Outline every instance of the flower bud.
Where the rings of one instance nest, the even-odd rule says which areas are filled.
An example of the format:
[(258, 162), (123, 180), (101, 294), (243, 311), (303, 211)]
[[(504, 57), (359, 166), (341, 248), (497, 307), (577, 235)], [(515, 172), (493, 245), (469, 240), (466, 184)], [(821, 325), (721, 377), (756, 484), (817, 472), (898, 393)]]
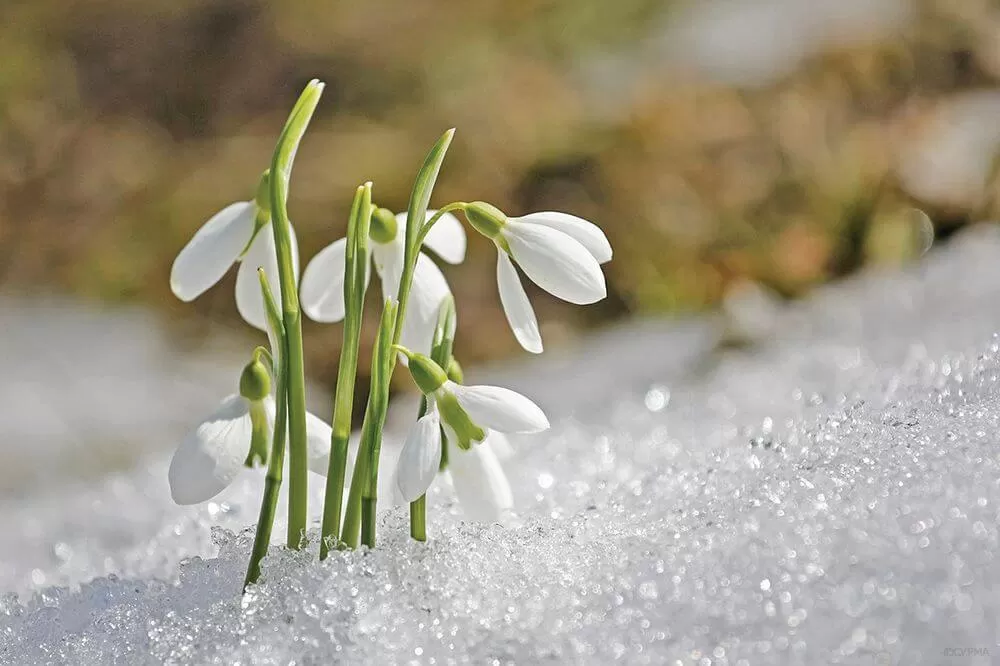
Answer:
[(481, 234), (490, 239), (494, 239), (498, 237), (507, 220), (507, 216), (495, 206), (481, 201), (465, 204), (464, 212), (470, 224)]
[(245, 366), (242, 372), (239, 385), (240, 391), (240, 395), (251, 402), (258, 402), (264, 399), (270, 392), (270, 375), (266, 367), (259, 359), (255, 358)]
[(376, 208), (371, 218), (369, 237), (378, 244), (386, 244), (391, 242), (396, 238), (398, 227), (397, 222), (394, 214), (386, 208)]
[(449, 360), (447, 371), (447, 375), (450, 380), (457, 383), (462, 383), (464, 380), (464, 372), (459, 362), (452, 356)]
[(266, 169), (262, 174), (259, 181), (255, 197), (255, 202), (259, 210), (266, 211), (270, 211), (270, 169)]
[(442, 368), (428, 356), (399, 348), (407, 356), (409, 370), (414, 381), (423, 394), (428, 395), (435, 393), (448, 380), (448, 376)]

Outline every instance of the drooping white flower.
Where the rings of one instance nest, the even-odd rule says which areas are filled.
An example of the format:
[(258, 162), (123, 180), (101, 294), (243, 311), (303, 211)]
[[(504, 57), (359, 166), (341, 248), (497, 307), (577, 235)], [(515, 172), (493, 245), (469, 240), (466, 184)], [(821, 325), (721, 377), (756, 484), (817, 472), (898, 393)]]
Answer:
[[(493, 386), (465, 386), (448, 379), (443, 370), (427, 356), (400, 349), (408, 358), (411, 375), (428, 400), (429, 412), (419, 420), (407, 439), (400, 454), (395, 475), (398, 493), (407, 501), (412, 501), (424, 494), (434, 478), (441, 461), (441, 432), (442, 426), (453, 451), (461, 451), (466, 457), (459, 456), (457, 470), (453, 475), (453, 482), (472, 503), (471, 513), (481, 514), (472, 486), (481, 483), (486, 498), (478, 503), (498, 507), (509, 508), (510, 489), (492, 447), (484, 445), (492, 432), (507, 433), (536, 433), (547, 429), (550, 423), (540, 408), (528, 398), (509, 389)], [(449, 468), (456, 454), (449, 454)]]
[(531, 353), (542, 353), (543, 347), (536, 317), (515, 269), (514, 262), (538, 286), (558, 298), (579, 305), (591, 304), (606, 297), (606, 283), (600, 265), (611, 260), (613, 251), (604, 233), (593, 223), (575, 216), (558, 212), (542, 212), (511, 218), (489, 204), (478, 202), (467, 205), (465, 212), (471, 224), (481, 233), (493, 240), (498, 250), (497, 279), (502, 305), (511, 328), (522, 347)]
[[(339, 239), (319, 252), (308, 264), (303, 275), (300, 300), (305, 314), (317, 322), (337, 322), (345, 317), (344, 289), (347, 239)], [(440, 304), (451, 292), (441, 271), (427, 255), (421, 252), (416, 261), (401, 341), (409, 348), (429, 353)], [(381, 279), (383, 296), (387, 300), (396, 297), (403, 268), (406, 213), (394, 215), (380, 208), (373, 216), (369, 257)], [(466, 245), (464, 227), (454, 215), (445, 212), (426, 236), (423, 245), (448, 263), (457, 264), (464, 260)], [(428, 211), (429, 218), (436, 211)]]
[[(195, 299), (219, 281), (234, 263), (241, 263), (237, 275), (235, 295), (238, 310), (246, 322), (261, 330), (266, 330), (266, 318), (256, 270), (263, 266), (276, 298), (280, 298), (279, 274), (274, 239), (269, 216), (254, 199), (231, 204), (212, 216), (196, 233), (179, 253), (173, 264), (170, 278), (171, 290), (181, 300), (187, 302)], [(298, 276), (299, 264), (297, 241), (294, 230), (290, 228), (294, 272)], [(262, 180), (260, 189), (265, 190), (266, 176)]]
[(394, 477), (396, 486), (395, 491), (403, 502), (413, 502), (426, 492), (439, 470), (442, 456), (442, 440), (440, 420), (436, 409), (431, 408), (427, 414), (419, 419), (411, 430), (399, 454)]
[[(251, 414), (252, 402), (237, 394), (232, 394), (224, 399), (220, 405), (184, 438), (172, 457), (168, 473), (168, 479), (174, 503), (188, 505), (208, 501), (229, 486), (245, 466), (250, 450), (252, 429)], [(307, 444), (308, 466), (312, 472), (326, 476), (329, 458), (331, 427), (312, 413), (307, 413)], [(275, 403), (270, 395), (261, 401), (267, 420), (267, 441), (271, 441), (275, 416)]]
[[(209, 500), (230, 485), (245, 464), (250, 448), (252, 431), (251, 412), (251, 402), (236, 393), (225, 398), (217, 409), (201, 422), (182, 442), (174, 454), (169, 467), (168, 479), (174, 503), (184, 505), (194, 504)], [(268, 432), (273, 431), (273, 417), (268, 425)], [(273, 402), (269, 397), (264, 399), (269, 403), (273, 414)]]
[[(171, 460), (168, 477), (172, 497), (177, 504), (194, 504), (209, 500), (231, 484), (243, 467), (266, 463), (269, 458), (276, 416), (276, 406), (271, 390), (273, 384), (268, 370), (260, 360), (260, 351), (255, 351), (254, 358), (241, 373), (239, 393), (227, 396), (217, 408), (183, 439)], [(328, 464), (332, 429), (324, 421), (307, 412), (306, 416), (308, 469), (325, 476)]]
[(505, 513), (513, 508), (513, 495), (510, 484), (500, 462), (501, 455), (499, 450), (507, 440), (499, 433), (491, 430), (484, 441), (466, 450), (456, 446), (449, 449), (448, 473), (463, 513), (470, 521), (481, 522), (495, 522), (501, 519)]
[(549, 428), (550, 424), (544, 413), (533, 401), (521, 394), (506, 388), (488, 385), (464, 385), (448, 380), (442, 386), (434, 396), (439, 403), (447, 398), (448, 394), (453, 395), (460, 407), (474, 423), (484, 428), (510, 434), (524, 434), (541, 432)]

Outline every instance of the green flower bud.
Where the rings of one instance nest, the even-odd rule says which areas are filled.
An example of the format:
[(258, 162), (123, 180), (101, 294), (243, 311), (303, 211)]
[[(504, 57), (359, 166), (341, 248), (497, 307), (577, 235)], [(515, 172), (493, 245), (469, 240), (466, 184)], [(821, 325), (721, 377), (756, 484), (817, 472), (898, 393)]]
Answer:
[(423, 354), (410, 352), (404, 348), (397, 346), (398, 351), (407, 356), (410, 373), (421, 392), (426, 395), (432, 394), (448, 381), (448, 376), (442, 368), (430, 358)]
[(260, 178), (255, 197), (255, 202), (259, 210), (267, 212), (269, 217), (270, 205), (270, 169), (266, 169), (262, 174)]
[(252, 402), (258, 402), (264, 399), (270, 393), (270, 375), (264, 364), (257, 357), (245, 366), (241, 375), (239, 386), (241, 396)]
[(384, 244), (392, 242), (396, 237), (398, 226), (395, 216), (390, 210), (383, 208), (376, 208), (371, 218), (369, 235), (371, 239), (377, 243)]
[(473, 442), (482, 442), (486, 436), (486, 432), (472, 421), (460, 404), (453, 393), (443, 390), (434, 397), (443, 422), (447, 425), (457, 438), (456, 444), (465, 451), (471, 448)]
[(464, 212), (470, 224), (481, 234), (492, 240), (498, 237), (507, 220), (507, 216), (497, 208), (485, 202), (477, 201), (465, 205)]
[(448, 378), (453, 382), (461, 384), (464, 380), (464, 372), (458, 361), (452, 356), (449, 360), (447, 371)]

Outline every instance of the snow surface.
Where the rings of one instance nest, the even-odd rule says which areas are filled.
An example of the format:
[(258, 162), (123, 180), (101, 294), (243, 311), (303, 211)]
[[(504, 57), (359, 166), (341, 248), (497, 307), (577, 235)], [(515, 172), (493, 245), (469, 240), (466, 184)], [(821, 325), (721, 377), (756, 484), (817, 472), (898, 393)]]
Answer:
[[(447, 485), (436, 485), (429, 498), (430, 543), (408, 542), (405, 509), (382, 512), (379, 549), (338, 554), (319, 565), (313, 551), (292, 553), (276, 548), (265, 562), (263, 583), (240, 596), (261, 479), (249, 474), (215, 502), (191, 509), (171, 506), (165, 483), (166, 452), (155, 453), (134, 468), (97, 481), (48, 485), (3, 498), (0, 517), (0, 662), (18, 664), (608, 663), (757, 664), (940, 664), (986, 664), (1000, 655), (1000, 567), (996, 560), (1000, 498), (1000, 339), (1000, 231), (983, 226), (966, 233), (903, 272), (864, 274), (779, 311), (773, 335), (751, 348), (712, 352), (722, 328), (718, 319), (639, 323), (603, 333), (572, 353), (473, 374), (526, 391), (546, 408), (555, 426), (549, 434), (515, 440), (515, 455), (505, 463), (515, 491), (518, 515), (505, 526), (466, 524)], [(406, 419), (396, 412), (394, 434)]]

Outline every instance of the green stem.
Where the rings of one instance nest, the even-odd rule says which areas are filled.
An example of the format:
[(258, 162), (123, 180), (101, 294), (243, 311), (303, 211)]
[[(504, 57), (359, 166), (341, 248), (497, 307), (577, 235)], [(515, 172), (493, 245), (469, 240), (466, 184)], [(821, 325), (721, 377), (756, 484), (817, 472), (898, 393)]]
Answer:
[(410, 531), (411, 537), (415, 540), (423, 542), (427, 541), (426, 530), (426, 495), (423, 495), (416, 500), (410, 503)]
[(256, 583), (259, 578), (261, 561), (266, 554), (269, 546), (277, 507), (279, 492), (282, 481), (285, 451), (287, 408), (287, 401), (281, 397), (284, 387), (279, 377), (277, 388), (279, 399), (277, 403), (274, 436), (265, 481), (264, 492), (249, 565), (244, 584), (244, 591), (250, 583)]
[(362, 496), (362, 544), (370, 548), (374, 548), (376, 544), (376, 498)]
[[(276, 377), (276, 392), (277, 402), (272, 444), (269, 457), (262, 502), (249, 564), (244, 584), (244, 590), (252, 583), (256, 583), (260, 575), (260, 564), (269, 547), (283, 472), (286, 436), (287, 402), (283, 374), (278, 366), (278, 359), (285, 357), (284, 352), (271, 359), (273, 373)], [(283, 345), (284, 336), (283, 327), (277, 307), (262, 268), (259, 273), (268, 321), (275, 343)]]
[(421, 247), (427, 235), (440, 218), (446, 213), (464, 209), (467, 204), (464, 202), (453, 202), (437, 210), (433, 216), (422, 226), (417, 237), (416, 247)]
[(365, 443), (370, 440), (370, 432), (372, 425), (372, 398), (369, 396), (361, 433), (361, 441), (355, 463), (348, 495), (347, 506), (341, 533), (341, 542), (345, 547), (356, 548), (359, 542), (361, 523), (361, 500), (364, 481), (368, 476), (368, 457), (365, 450)]
[(379, 428), (370, 428), (359, 452), (363, 452), (367, 458), (366, 476), (362, 480), (362, 542), (373, 549), (375, 543), (375, 525), (380, 452), (382, 441), (382, 428), (384, 424), (388, 407), (389, 387), (389, 380), (396, 355), (393, 351), (389, 331), (393, 329), (398, 310), (395, 302), (387, 301), (384, 306), (380, 327), (373, 357), (372, 388), (370, 405), (373, 416), (373, 421)]
[(340, 537), (344, 485), (352, 420), (354, 391), (358, 362), (361, 326), (366, 285), (365, 275), (367, 270), (368, 256), (367, 246), (372, 211), (371, 194), (371, 182), (357, 189), (352, 209), (348, 229), (344, 294), (346, 313), (341, 354), (333, 408), (331, 447), (323, 511), (320, 551), (320, 560), (325, 559), (333, 542)]
[(357, 526), (363, 522), (361, 503), (362, 495), (372, 501), (372, 514), (367, 514), (374, 543), (374, 507), (377, 489), (378, 461), (386, 412), (385, 405), (397, 356), (391, 345), (398, 344), (401, 334), (419, 246), (415, 243), (426, 216), (426, 210), (443, 160), (454, 134), (454, 128), (445, 132), (431, 149), (417, 175), (408, 208), (403, 270), (400, 281), (391, 344), (384, 344), (383, 358), (373, 360), (373, 366), (378, 364), (385, 369), (378, 386), (373, 380), (372, 395), (384, 394), (385, 401), (369, 399), (362, 434), (362, 440), (352, 479), (342, 537), (347, 546), (357, 546)]
[[(357, 547), (359, 534), (366, 520), (371, 520), (374, 514), (362, 514), (363, 499), (374, 499), (377, 494), (377, 469), (372, 470), (373, 463), (377, 465), (378, 450), (381, 442), (381, 429), (388, 403), (388, 383), (383, 379), (386, 366), (384, 359), (390, 356), (389, 333), (393, 326), (397, 309), (394, 303), (390, 301), (385, 303), (372, 357), (371, 387), (362, 428), (361, 437), (349, 494), (347, 511), (341, 536), (344, 546)], [(369, 530), (375, 529), (369, 525)]]
[[(409, 504), (410, 527), (410, 534), (413, 539), (419, 541), (426, 541), (426, 495), (423, 495)], [(427, 397), (422, 395), (418, 412), (418, 420), (426, 415), (428, 407)]]
[[(449, 296), (440, 304), (431, 350), (431, 359), (443, 367), (448, 367), (452, 352), (455, 332), (456, 320), (455, 306), (453, 298)], [(426, 541), (426, 495), (423, 495), (410, 504), (410, 515), (411, 537), (418, 541)], [(426, 415), (429, 405), (425, 395), (421, 400), (418, 419)], [(442, 436), (442, 461), (445, 454), (445, 438)]]
[(297, 289), (297, 277), (293, 261), (293, 244), (287, 209), (289, 180), (296, 151), (316, 107), (324, 85), (314, 79), (304, 90), (290, 116), (278, 141), (271, 163), (270, 192), (273, 234), (275, 240), (287, 354), (282, 364), (288, 403), (289, 493), (287, 546), (295, 550), (301, 547), (307, 526), (308, 476), (304, 363), (301, 318)]

